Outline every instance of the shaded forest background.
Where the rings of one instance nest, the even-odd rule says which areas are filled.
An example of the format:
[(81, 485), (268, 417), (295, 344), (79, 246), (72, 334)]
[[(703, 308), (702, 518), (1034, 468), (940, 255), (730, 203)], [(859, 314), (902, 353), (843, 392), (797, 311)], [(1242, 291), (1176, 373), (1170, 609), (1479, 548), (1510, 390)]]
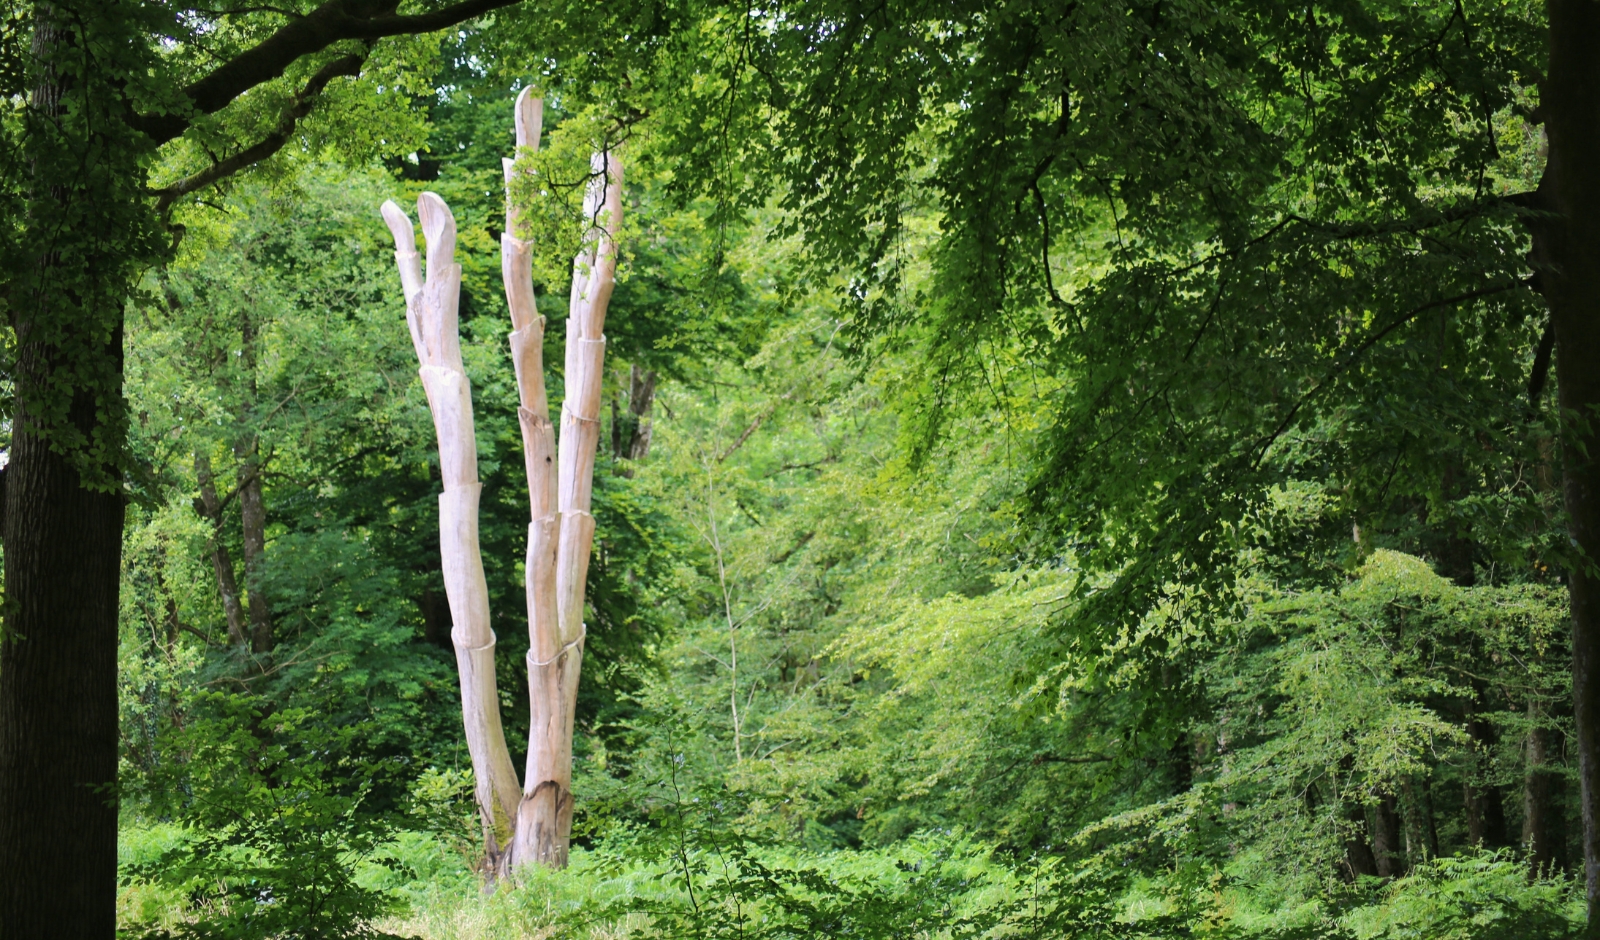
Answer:
[[(1248, 240), (1224, 263), (1196, 227), (1134, 235), (1151, 203), (1130, 187), (1101, 199), (1032, 187), (1074, 220), (1072, 236), (987, 233), (951, 247), (963, 204), (914, 187), (895, 196), (893, 214), (852, 216), (821, 232), (807, 193), (718, 175), (763, 172), (724, 153), (695, 163), (714, 186), (687, 185), (675, 134), (632, 122), (625, 259), (607, 327), (611, 347), (574, 789), (578, 797), (573, 868), (484, 893), (437, 547), (436, 452), (378, 204), (431, 190), (447, 199), (460, 225), (462, 343), (477, 414), (483, 542), (509, 741), (527, 740), (521, 555), (526, 502), (499, 275), (500, 157), (511, 150), (510, 109), (520, 79), (465, 31), (440, 39), (442, 68), (386, 126), (382, 159), (302, 145), (177, 211), (183, 234), (173, 261), (147, 272), (127, 317), (127, 391), (134, 456), (121, 600), (122, 922), (130, 933), (212, 936), (626, 936), (1511, 937), (1576, 935), (1583, 911), (1557, 439), (1544, 311), (1522, 294), (1452, 302), (1356, 296), (1354, 268), (1404, 256), (1420, 291), (1450, 288), (1440, 260), (1477, 250), (1524, 277), (1522, 235), (1489, 199), (1537, 185), (1542, 138), (1511, 101), (1485, 118), (1493, 144), (1464, 180), (1420, 170), (1421, 191), (1486, 207), (1476, 217), (1423, 206), (1415, 229), (1359, 234), (1419, 242), (1342, 251), (1353, 234), (1308, 224), (1294, 243)], [(1195, 314), (1198, 333), (1152, 327), (1124, 347), (1075, 323), (1149, 294)], [(1326, 303), (1327, 335), (1293, 336), (1294, 315), (1206, 331), (1222, 298), (1242, 309)], [(582, 146), (602, 118), (571, 91), (550, 96), (553, 153)], [(565, 308), (560, 243), (549, 248), (539, 296), (558, 343)], [(908, 140), (912, 180), (942, 173), (929, 130)], [(827, 238), (851, 227), (881, 239), (863, 265)], [(1276, 431), (1244, 460), (1223, 433), (1258, 424)], [(1276, 277), (1241, 286), (1230, 264)]]

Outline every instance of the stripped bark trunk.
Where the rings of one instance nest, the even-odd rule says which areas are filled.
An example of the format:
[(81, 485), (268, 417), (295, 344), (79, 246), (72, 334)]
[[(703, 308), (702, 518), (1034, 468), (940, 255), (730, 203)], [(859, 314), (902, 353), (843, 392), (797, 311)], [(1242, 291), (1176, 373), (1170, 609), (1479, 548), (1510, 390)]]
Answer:
[(407, 320), (435, 425), (443, 486), (440, 498), (440, 532), (442, 571), (453, 624), (451, 636), (457, 659), (465, 732), (475, 775), (475, 795), (484, 831), (488, 871), (492, 877), (504, 870), (518, 801), (517, 782), (502, 732), (494, 669), (495, 634), (490, 630), (487, 591), (478, 544), (478, 502), (480, 496), (470, 390), (460, 354), (457, 319), (461, 267), (454, 262), (455, 222), (444, 202), (435, 194), (425, 193), (418, 199), (419, 217), (428, 248), (425, 280), (410, 219), (392, 201), (384, 204), (382, 213), (395, 239), (397, 261), (407, 302)]
[[(394, 236), (411, 329), (438, 435), (444, 492), (441, 498), (441, 548), (461, 680), (464, 716), (492, 872), (534, 863), (561, 868), (568, 859), (573, 807), (571, 783), (574, 718), (585, 631), (583, 615), (587, 570), (594, 532), (591, 497), (600, 415), (605, 313), (614, 282), (617, 248), (613, 233), (621, 215), (621, 168), (613, 152), (594, 155), (595, 178), (584, 207), (594, 226), (574, 266), (566, 349), (566, 384), (558, 449), (543, 377), (543, 321), (534, 304), (531, 245), (515, 236), (520, 220), (509, 199), (501, 265), (512, 319), (510, 346), (517, 379), (531, 517), (525, 570), (530, 639), (527, 657), (531, 720), (524, 783), (519, 789), (505, 743), (494, 689), (493, 634), (488, 628), (487, 599), (477, 541), (477, 484), (470, 390), (461, 365), (456, 315), (461, 267), (452, 263), (455, 224), (442, 200), (428, 192), (419, 199), (419, 212), (428, 247), (427, 278), (421, 274), (410, 221), (394, 202), (385, 203), (382, 212)], [(537, 147), (543, 103), (525, 90), (516, 102), (517, 144), (525, 148)], [(513, 160), (505, 160), (507, 183), (515, 172)]]
[(212, 530), (208, 544), (208, 551), (223, 604), (227, 628), (229, 646), (242, 646), (246, 641), (243, 609), (231, 555), (222, 537), (223, 508), (217, 492), (209, 457), (202, 451), (196, 451), (194, 463), (200, 494), (196, 507), (211, 524)]
[[(593, 178), (585, 198), (584, 214), (593, 223), (573, 269), (565, 352), (565, 384), (559, 446), (553, 438), (543, 374), (543, 318), (536, 313), (531, 275), (531, 245), (515, 236), (522, 223), (509, 197), (515, 161), (503, 161), (508, 191), (506, 227), (502, 240), (502, 271), (512, 320), (511, 351), (517, 378), (531, 517), (525, 570), (530, 638), (528, 660), (531, 718), (525, 779), (513, 855), (514, 866), (536, 863), (559, 868), (567, 863), (572, 820), (571, 759), (577, 691), (586, 629), (583, 620), (587, 572), (595, 526), (591, 510), (592, 477), (598, 443), (603, 380), (604, 320), (614, 283), (617, 253), (614, 233), (621, 219), (621, 168), (615, 152), (600, 151), (592, 159)], [(518, 97), (514, 112), (518, 148), (537, 149), (542, 121), (542, 101), (525, 89)]]

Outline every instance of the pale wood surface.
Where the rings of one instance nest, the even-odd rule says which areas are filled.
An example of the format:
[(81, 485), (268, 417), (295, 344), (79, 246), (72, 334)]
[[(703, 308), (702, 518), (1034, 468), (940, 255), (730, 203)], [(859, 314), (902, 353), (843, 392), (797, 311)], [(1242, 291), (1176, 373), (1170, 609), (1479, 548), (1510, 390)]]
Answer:
[(492, 868), (504, 866), (520, 801), (520, 787), (505, 742), (495, 681), (494, 657), (495, 637), (490, 627), (487, 591), (479, 545), (479, 484), (470, 384), (462, 364), (457, 323), (461, 269), (454, 261), (455, 223), (445, 202), (433, 193), (419, 196), (419, 214), (426, 241), (426, 278), (410, 219), (393, 201), (383, 204), (382, 214), (396, 243), (396, 258), (406, 299), (407, 319), (438, 439), (442, 488), (439, 500), (441, 567), (453, 624), (451, 634), (457, 660), (465, 732), (475, 773), (476, 795)]
[[(441, 557), (461, 686), (464, 721), (492, 871), (534, 863), (558, 867), (567, 864), (573, 808), (571, 787), (574, 716), (585, 634), (583, 610), (596, 521), (590, 513), (603, 381), (605, 313), (614, 284), (617, 255), (615, 232), (621, 218), (621, 164), (615, 151), (595, 153), (583, 212), (591, 227), (573, 267), (565, 358), (566, 376), (559, 442), (551, 418), (543, 371), (544, 320), (534, 303), (531, 245), (517, 237), (522, 216), (510, 197), (516, 162), (503, 160), (507, 191), (506, 230), (501, 238), (503, 279), (511, 318), (510, 350), (517, 381), (530, 509), (525, 581), (531, 645), (527, 656), (531, 722), (524, 786), (520, 788), (506, 748), (495, 687), (494, 646), (478, 538), (479, 495), (470, 383), (462, 365), (457, 323), (461, 269), (454, 261), (455, 220), (441, 198), (426, 192), (417, 201), (426, 254), (419, 254), (411, 221), (395, 203), (386, 201), (381, 212), (394, 238), (409, 327), (436, 430), (443, 492), (440, 496)], [(542, 124), (542, 101), (525, 89), (514, 106), (517, 148), (536, 151)]]

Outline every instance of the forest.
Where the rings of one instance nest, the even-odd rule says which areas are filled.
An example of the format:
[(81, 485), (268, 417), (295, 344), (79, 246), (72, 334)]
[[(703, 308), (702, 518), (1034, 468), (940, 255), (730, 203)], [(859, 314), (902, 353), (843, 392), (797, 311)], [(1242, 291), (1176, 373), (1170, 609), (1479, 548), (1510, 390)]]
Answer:
[(1478, 940), (1600, 937), (1600, 42), (1595, 0), (611, 0), (16, 0), (3, 16), (0, 296), (0, 940), (488, 940), (492, 938)]

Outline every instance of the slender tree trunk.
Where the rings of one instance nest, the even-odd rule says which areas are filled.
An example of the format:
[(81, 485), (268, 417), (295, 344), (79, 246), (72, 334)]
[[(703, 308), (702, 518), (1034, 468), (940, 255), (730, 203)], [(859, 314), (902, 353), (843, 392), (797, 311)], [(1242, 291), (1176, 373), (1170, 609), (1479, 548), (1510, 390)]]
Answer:
[(470, 384), (460, 355), (458, 311), (461, 266), (453, 261), (457, 228), (447, 205), (434, 193), (424, 193), (418, 200), (419, 218), (426, 241), (425, 277), (410, 219), (391, 201), (381, 208), (396, 243), (396, 258), (407, 303), (407, 321), (420, 366), (419, 372), (432, 411), (438, 443), (442, 492), (439, 500), (441, 569), (451, 614), (451, 640), (456, 653), (464, 727), (475, 776), (475, 795), (484, 831), (487, 869), (493, 879), (506, 870), (520, 795), (503, 733), (494, 667), (495, 636), (489, 624), (488, 595), (479, 546), (478, 507), (482, 486), (478, 479)]
[(1413, 868), (1437, 854), (1428, 841), (1431, 824), (1424, 794), (1424, 787), (1415, 776), (1407, 776), (1401, 782), (1401, 818), (1404, 825), (1406, 865)]
[(252, 312), (247, 304), (241, 312), (241, 345), (240, 366), (243, 377), (239, 419), (242, 435), (235, 445), (235, 453), (239, 460), (237, 483), (240, 500), (243, 549), (252, 653), (267, 653), (273, 648), (274, 640), (268, 598), (264, 589), (265, 539), (266, 515), (263, 496), (258, 436), (253, 427), (257, 391), (256, 368), (257, 329)]
[(1432, 791), (1432, 784), (1430, 779), (1424, 778), (1421, 785), (1421, 791), (1426, 824), (1427, 845), (1430, 858), (1437, 858), (1440, 854), (1437, 821)]
[(260, 653), (269, 652), (275, 643), (268, 599), (263, 583), (265, 556), (265, 532), (266, 518), (259, 464), (254, 452), (255, 440), (252, 435), (249, 443), (251, 450), (250, 456), (238, 467), (239, 489), (250, 630), (251, 652)]
[[(508, 193), (506, 234), (502, 238), (502, 266), (513, 330), (509, 340), (517, 379), (531, 515), (525, 570), (530, 634), (529, 654), (530, 733), (512, 865), (539, 864), (559, 868), (567, 864), (573, 813), (572, 750), (577, 695), (586, 631), (584, 619), (587, 574), (595, 528), (591, 507), (593, 474), (599, 435), (605, 344), (603, 324), (614, 285), (617, 251), (614, 234), (621, 221), (621, 166), (615, 153), (594, 153), (590, 170), (594, 173), (585, 201), (584, 218), (595, 221), (574, 264), (566, 336), (564, 391), (558, 448), (553, 438), (543, 373), (543, 322), (533, 302), (530, 245), (514, 236), (521, 227), (516, 207), (509, 198), (515, 162), (503, 161)], [(524, 89), (514, 108), (517, 146), (538, 148), (543, 102)]]
[(631, 460), (643, 460), (648, 456), (652, 433), (652, 410), (658, 375), (653, 371), (641, 370), (636, 364), (630, 367), (628, 412), (631, 418), (630, 435), (623, 455)]
[(1469, 843), (1496, 849), (1507, 844), (1507, 836), (1502, 794), (1499, 788), (1483, 781), (1488, 776), (1490, 758), (1495, 742), (1493, 728), (1475, 715), (1467, 719), (1466, 728), (1471, 741), (1468, 779), (1464, 786), (1464, 804), (1467, 816)]
[(212, 523), (212, 531), (208, 544), (208, 551), (224, 609), (227, 627), (228, 642), (230, 646), (242, 646), (246, 641), (244, 613), (231, 554), (222, 538), (223, 510), (216, 488), (209, 457), (202, 451), (196, 451), (194, 462), (200, 495), (196, 508), (202, 516)]
[(1527, 710), (1530, 725), (1526, 742), (1523, 800), (1524, 817), (1522, 835), (1531, 874), (1535, 876), (1552, 874), (1556, 864), (1556, 842), (1558, 827), (1553, 805), (1553, 780), (1550, 772), (1548, 731), (1537, 723), (1541, 720), (1536, 702), (1530, 701)]
[(1549, 143), (1546, 169), (1538, 193), (1541, 208), (1554, 215), (1534, 221), (1534, 261), (1538, 269), (1539, 287), (1549, 305), (1556, 339), (1555, 364), (1563, 426), (1563, 489), (1573, 552), (1566, 572), (1572, 611), (1573, 689), (1581, 798), (1583, 853), (1590, 931), (1600, 933), (1600, 569), (1600, 421), (1600, 259), (1600, 54), (1600, 5), (1590, 0), (1548, 0), (1550, 56), (1539, 104)]

